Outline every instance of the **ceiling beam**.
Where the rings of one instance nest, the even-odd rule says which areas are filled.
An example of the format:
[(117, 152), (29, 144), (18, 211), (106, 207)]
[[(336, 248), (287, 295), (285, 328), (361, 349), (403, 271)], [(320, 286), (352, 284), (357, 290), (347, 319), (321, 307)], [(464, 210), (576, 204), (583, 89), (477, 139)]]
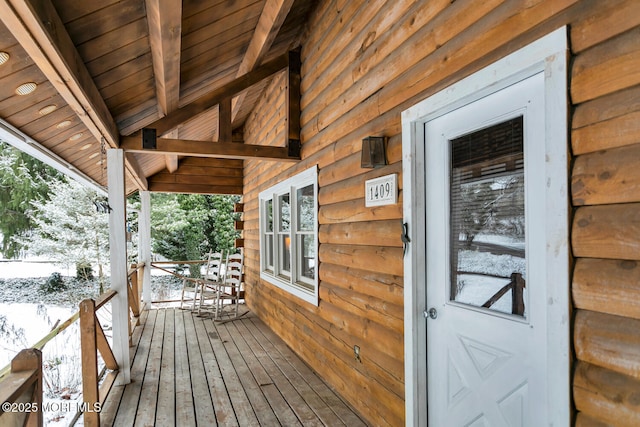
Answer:
[[(106, 142), (110, 147), (117, 148), (119, 144), (119, 135), (117, 127), (110, 113), (56, 10), (50, 0), (0, 0), (0, 18), (22, 47), (99, 143)], [(138, 174), (140, 170), (139, 166), (131, 163), (136, 159), (125, 159), (127, 171), (140, 189), (147, 189), (146, 177)]]
[[(146, 0), (147, 20), (149, 28), (149, 35), (159, 112), (161, 117), (177, 109), (179, 104), (180, 80), (181, 33), (182, 15), (182, 0)], [(178, 167), (178, 156), (166, 156), (165, 160), (167, 169), (173, 173)], [(178, 138), (177, 132), (172, 137)]]
[(288, 147), (278, 147), (227, 142), (195, 141), (174, 139), (158, 138), (155, 149), (144, 149), (141, 136), (132, 136), (130, 137), (122, 137), (121, 142), (121, 146), (126, 152), (131, 153), (162, 154), (161, 155), (171, 154), (183, 156), (200, 157), (210, 157), (230, 159), (252, 159), (259, 158), (265, 160), (292, 161), (299, 161), (300, 157), (290, 157), (288, 153)]
[(161, 116), (178, 109), (180, 83), (181, 28), (182, 18), (182, 0), (146, 0), (147, 19), (149, 28), (149, 34), (156, 88), (156, 93)]
[(150, 183), (149, 191), (154, 192), (192, 194), (218, 194), (241, 195), (243, 194), (243, 189), (242, 185), (238, 186), (225, 186), (201, 184), (173, 183), (156, 182), (152, 180)]
[[(264, 57), (271, 47), (295, 0), (267, 0), (260, 17), (255, 31), (235, 77), (239, 77), (254, 69), (257, 64), (261, 62)], [(247, 92), (243, 92), (233, 100), (231, 119), (234, 120), (241, 108)]]
[(168, 114), (164, 117), (146, 126), (146, 127), (156, 129), (158, 137), (162, 136), (182, 123), (192, 119), (200, 114), (222, 102), (225, 98), (231, 97), (270, 76), (289, 65), (289, 53), (277, 57), (273, 60), (266, 63), (219, 88)]

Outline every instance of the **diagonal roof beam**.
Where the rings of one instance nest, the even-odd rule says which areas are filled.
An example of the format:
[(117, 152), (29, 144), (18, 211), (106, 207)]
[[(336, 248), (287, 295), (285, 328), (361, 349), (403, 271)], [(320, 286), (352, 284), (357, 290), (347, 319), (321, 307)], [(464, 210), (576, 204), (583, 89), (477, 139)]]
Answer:
[[(119, 144), (119, 136), (116, 124), (74, 45), (63, 23), (50, 0), (0, 0), (0, 18), (12, 34), (49, 81), (73, 110), (97, 141), (105, 141), (110, 147), (117, 148)], [(140, 189), (148, 188), (146, 178), (139, 173), (140, 169), (133, 158), (126, 158), (126, 169)]]
[(227, 84), (206, 94), (190, 103), (168, 114), (164, 117), (146, 126), (148, 128), (152, 128), (156, 129), (158, 138), (185, 122), (194, 118), (209, 109), (217, 105), (226, 98), (233, 96), (277, 72), (283, 69), (289, 65), (289, 52), (270, 61), (247, 73)]
[[(239, 77), (254, 69), (257, 64), (261, 62), (264, 57), (271, 47), (295, 0), (267, 0), (248, 48), (239, 67), (236, 77)], [(241, 108), (247, 92), (243, 92), (233, 100), (231, 120), (234, 120)]]
[[(164, 116), (177, 109), (179, 104), (180, 82), (181, 29), (182, 19), (182, 0), (145, 0), (146, 7), (153, 67), (160, 116)], [(168, 155), (165, 159), (168, 171), (173, 172), (178, 168), (178, 156)], [(172, 137), (178, 138), (177, 129)]]

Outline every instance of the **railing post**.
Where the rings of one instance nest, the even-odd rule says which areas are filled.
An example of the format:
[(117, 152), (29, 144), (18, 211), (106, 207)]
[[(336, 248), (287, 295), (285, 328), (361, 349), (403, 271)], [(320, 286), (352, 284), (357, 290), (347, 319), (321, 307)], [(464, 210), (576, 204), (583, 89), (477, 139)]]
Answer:
[[(14, 357), (10, 366), (10, 372), (0, 383), (0, 401), (3, 405), (0, 415), (0, 425), (18, 425), (32, 427), (39, 427), (43, 425), (43, 413), (42, 400), (43, 388), (42, 365), (42, 355), (40, 349), (24, 349)], [(24, 407), (19, 411), (4, 411), (5, 402), (10, 403), (21, 403)]]
[(524, 315), (525, 305), (524, 303), (523, 290), (525, 286), (525, 281), (520, 273), (512, 273), (511, 277), (512, 289), (512, 314), (520, 315)]
[[(135, 272), (130, 275), (132, 293), (129, 298), (134, 301), (130, 301), (132, 309), (133, 314), (137, 319), (140, 315), (140, 305), (138, 279), (139, 276), (137, 267), (136, 265), (132, 265), (133, 268), (136, 268)], [(137, 321), (136, 325), (140, 323)]]
[[(95, 308), (95, 302), (90, 299), (85, 299), (80, 304), (80, 326), (81, 348), (82, 370), (83, 400), (88, 408), (94, 408), (94, 405), (99, 402), (98, 381), (97, 352), (97, 338)], [(84, 426), (100, 426), (100, 421), (99, 413), (91, 411), (84, 411)]]

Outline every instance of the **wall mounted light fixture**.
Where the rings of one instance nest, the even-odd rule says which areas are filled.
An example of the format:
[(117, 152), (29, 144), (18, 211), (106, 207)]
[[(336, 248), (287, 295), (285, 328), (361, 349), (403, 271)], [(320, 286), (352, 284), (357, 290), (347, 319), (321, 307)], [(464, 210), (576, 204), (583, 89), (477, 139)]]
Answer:
[(386, 153), (386, 137), (368, 136), (362, 140), (361, 165), (362, 168), (374, 168), (383, 166), (387, 164)]

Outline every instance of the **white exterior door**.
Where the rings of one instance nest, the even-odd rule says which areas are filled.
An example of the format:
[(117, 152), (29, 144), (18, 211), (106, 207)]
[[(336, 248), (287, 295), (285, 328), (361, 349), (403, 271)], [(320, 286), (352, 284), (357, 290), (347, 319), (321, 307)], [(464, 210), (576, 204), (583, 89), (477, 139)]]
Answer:
[(426, 278), (427, 322), (427, 350), (428, 418), (430, 426), (539, 426), (547, 424), (546, 401), (546, 279), (542, 263), (547, 250), (544, 235), (535, 232), (544, 226), (545, 186), (544, 113), (544, 74), (540, 72), (526, 79), (425, 123)]
[(421, 101), (402, 113), (403, 135), (403, 215), (405, 323), (405, 397), (406, 425), (415, 427), (500, 426), (565, 426), (570, 424), (570, 348), (568, 147), (567, 30), (564, 26)]

